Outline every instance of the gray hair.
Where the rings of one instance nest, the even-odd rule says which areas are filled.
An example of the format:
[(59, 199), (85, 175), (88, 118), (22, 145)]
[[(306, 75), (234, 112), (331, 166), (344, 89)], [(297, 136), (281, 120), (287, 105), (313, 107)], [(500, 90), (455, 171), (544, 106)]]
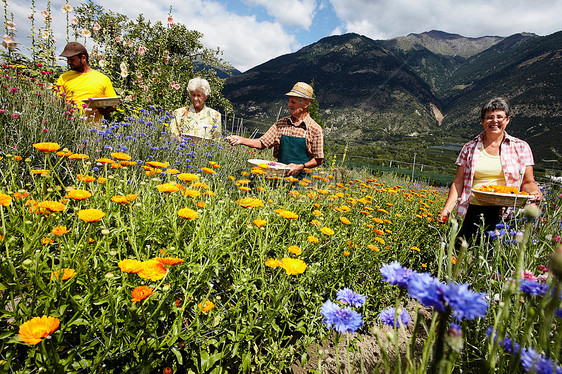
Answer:
[(510, 117), (511, 110), (509, 105), (505, 99), (501, 97), (496, 97), (487, 102), (482, 108), (481, 111), (481, 119), (485, 119), (484, 118), (487, 112), (499, 110), (504, 111), (507, 117)]
[(195, 77), (188, 82), (188, 90), (189, 92), (193, 92), (199, 90), (207, 97), (211, 94), (211, 89), (208, 81), (205, 79), (199, 77)]

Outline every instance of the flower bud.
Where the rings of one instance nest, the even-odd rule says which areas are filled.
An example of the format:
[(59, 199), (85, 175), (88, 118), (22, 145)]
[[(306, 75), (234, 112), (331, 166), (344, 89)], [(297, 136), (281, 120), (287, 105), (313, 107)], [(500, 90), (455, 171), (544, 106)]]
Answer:
[(540, 214), (540, 208), (535, 204), (530, 204), (525, 207), (524, 212), (523, 212), (525, 217), (530, 218), (537, 218)]
[(452, 322), (445, 338), (446, 343), (455, 351), (458, 352), (462, 351), (463, 345), (462, 331), (460, 327), (460, 326)]
[(108, 235), (110, 232), (110, 230), (106, 228), (105, 228), (101, 230), (101, 234), (104, 235)]

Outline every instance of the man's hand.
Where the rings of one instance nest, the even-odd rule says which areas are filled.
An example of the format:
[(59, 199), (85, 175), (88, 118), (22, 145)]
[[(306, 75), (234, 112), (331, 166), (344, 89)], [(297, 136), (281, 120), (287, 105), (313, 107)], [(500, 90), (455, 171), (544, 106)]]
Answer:
[(287, 165), (287, 167), (291, 170), (288, 170), (285, 174), (285, 176), (293, 176), (297, 174), (301, 171), (304, 170), (304, 164), (297, 164), (292, 163)]

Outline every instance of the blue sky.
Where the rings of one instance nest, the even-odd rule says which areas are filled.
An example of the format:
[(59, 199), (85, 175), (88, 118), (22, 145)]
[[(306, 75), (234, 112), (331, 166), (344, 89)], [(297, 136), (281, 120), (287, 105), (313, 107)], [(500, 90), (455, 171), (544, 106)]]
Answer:
[[(284, 54), (294, 52), (327, 36), (353, 32), (375, 39), (385, 39), (433, 30), (440, 30), (469, 37), (475, 37), (491, 35), (506, 36), (521, 32), (529, 32), (544, 36), (562, 30), (562, 0), (327, 0), (93, 0), (96, 4), (134, 19), (140, 13), (153, 21), (165, 21), (171, 4), (173, 20), (203, 33), (203, 43), (210, 48), (220, 48), (223, 52), (223, 58), (239, 70), (244, 71)], [(25, 47), (29, 30), (30, 0), (4, 0), (18, 27), (16, 40)], [(51, 0), (54, 30), (58, 50), (62, 51), (65, 43), (65, 19), (61, 9), (66, 0)], [(46, 8), (47, 0), (35, 0), (37, 13)], [(75, 8), (83, 1), (67, 0)]]

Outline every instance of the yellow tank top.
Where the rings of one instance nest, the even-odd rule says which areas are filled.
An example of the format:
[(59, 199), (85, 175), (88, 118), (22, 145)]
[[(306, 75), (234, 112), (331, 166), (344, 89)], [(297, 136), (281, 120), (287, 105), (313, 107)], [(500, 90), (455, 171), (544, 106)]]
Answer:
[[(485, 185), (506, 185), (503, 169), (501, 163), (501, 156), (492, 156), (487, 153), (482, 146), (479, 158), (476, 164), (473, 183), (473, 188), (476, 189)], [(473, 193), (472, 195), (471, 193), (470, 204), (479, 205), (486, 205), (477, 200)]]

